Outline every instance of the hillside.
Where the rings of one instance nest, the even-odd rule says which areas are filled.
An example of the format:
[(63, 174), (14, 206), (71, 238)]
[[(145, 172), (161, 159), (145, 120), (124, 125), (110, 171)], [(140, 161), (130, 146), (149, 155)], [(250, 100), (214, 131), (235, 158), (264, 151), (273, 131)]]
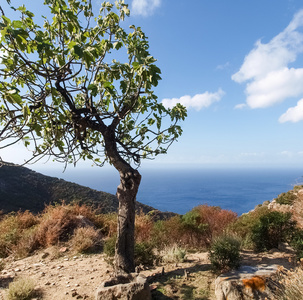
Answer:
[[(97, 208), (100, 212), (105, 213), (117, 211), (118, 203), (116, 196), (105, 192), (95, 190), (57, 178), (43, 175), (30, 169), (9, 163), (4, 163), (0, 168), (0, 209), (5, 213), (22, 210), (21, 211), (29, 210), (36, 213), (42, 211), (46, 204), (55, 203), (63, 201), (67, 204), (73, 202), (84, 204)], [(142, 211), (145, 213), (156, 209), (138, 202), (137, 203), (137, 211)]]

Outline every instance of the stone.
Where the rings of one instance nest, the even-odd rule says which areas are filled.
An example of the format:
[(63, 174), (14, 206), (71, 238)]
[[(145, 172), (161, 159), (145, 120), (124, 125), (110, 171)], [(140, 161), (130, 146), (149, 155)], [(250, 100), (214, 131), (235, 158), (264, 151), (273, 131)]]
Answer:
[(217, 300), (230, 300), (267, 299), (274, 299), (274, 292), (279, 282), (275, 282), (279, 268), (279, 265), (274, 265), (264, 266), (260, 265), (255, 267), (249, 266), (241, 266), (238, 270), (234, 271), (218, 276), (215, 282), (215, 294)]
[(97, 289), (96, 296), (96, 300), (151, 300), (151, 294), (149, 286), (146, 277), (140, 274), (134, 273), (122, 276), (118, 276), (109, 281), (103, 282), (101, 286)]

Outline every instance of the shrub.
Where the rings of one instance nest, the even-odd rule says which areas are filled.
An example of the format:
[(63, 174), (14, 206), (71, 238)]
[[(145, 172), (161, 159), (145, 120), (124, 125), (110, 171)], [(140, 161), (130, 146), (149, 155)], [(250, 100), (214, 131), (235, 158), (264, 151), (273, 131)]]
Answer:
[(180, 247), (176, 244), (172, 245), (174, 246), (168, 246), (163, 249), (160, 254), (161, 254), (162, 260), (165, 263), (179, 263), (184, 262), (186, 256), (187, 250), (181, 247)]
[(151, 241), (154, 246), (158, 249), (162, 249), (167, 245), (171, 245), (175, 243), (182, 244), (183, 229), (181, 217), (179, 216), (174, 216), (167, 220), (160, 220), (154, 223), (151, 234)]
[(35, 283), (32, 279), (28, 278), (18, 278), (18, 279), (14, 281), (9, 284), (8, 295), (8, 299), (11, 300), (25, 300), (30, 299), (34, 296), (35, 290)]
[[(154, 261), (158, 258), (157, 257), (153, 252), (153, 246), (149, 243), (145, 242), (141, 242), (139, 243), (135, 243), (134, 253), (135, 259), (135, 265), (153, 265)], [(114, 257), (115, 253), (115, 246), (117, 238), (116, 235), (113, 236), (104, 241), (104, 246), (103, 250), (106, 255), (110, 258)]]
[(291, 239), (291, 245), (294, 249), (296, 253), (297, 259), (299, 259), (303, 258), (303, 230), (301, 229), (297, 229), (293, 234), (293, 235)]
[(5, 257), (6, 257), (12, 253), (12, 247), (17, 243), (21, 236), (21, 233), (18, 226), (18, 221), (16, 215), (12, 214), (8, 214), (1, 220), (0, 225), (0, 257), (4, 258)]
[(276, 199), (276, 203), (283, 205), (293, 205), (294, 202), (297, 198), (293, 190), (291, 190), (285, 193), (280, 194)]
[(115, 248), (117, 237), (116, 235), (111, 236), (113, 237), (107, 238), (104, 242), (103, 251), (107, 256), (112, 257), (115, 255)]
[(273, 248), (277, 248), (280, 242), (284, 242), (287, 241), (295, 230), (295, 221), (291, 220), (291, 213), (284, 213), (276, 211), (271, 211), (265, 215), (261, 216), (258, 223), (255, 224), (252, 229), (252, 240), (257, 251), (269, 250)]
[(153, 265), (155, 260), (157, 259), (157, 257), (153, 252), (153, 248), (151, 244), (146, 242), (135, 243), (134, 253), (135, 259), (135, 264), (136, 266), (141, 265)]
[(115, 235), (117, 232), (117, 214), (115, 213), (109, 213), (107, 214), (102, 214), (96, 215), (93, 221), (96, 227), (100, 229), (102, 234), (107, 237), (109, 237)]
[(201, 244), (205, 245), (205, 237), (206, 233), (209, 228), (209, 224), (204, 224), (202, 221), (202, 217), (197, 209), (193, 209), (182, 216), (182, 236), (183, 244), (185, 244), (192, 247), (196, 246), (200, 246)]
[(81, 227), (76, 229), (70, 241), (71, 246), (74, 251), (79, 253), (83, 253), (90, 252), (96, 249), (99, 244), (100, 246), (100, 241), (101, 237), (100, 232), (92, 227)]
[(240, 237), (242, 241), (242, 243), (241, 247), (250, 249), (254, 248), (254, 243), (252, 239), (252, 230), (259, 222), (261, 217), (268, 214), (270, 211), (267, 206), (256, 207), (253, 211), (243, 214), (232, 223), (230, 223), (227, 229), (227, 232), (230, 232)]
[(214, 238), (223, 234), (229, 224), (235, 221), (237, 217), (236, 213), (229, 210), (225, 210), (217, 206), (200, 205), (196, 207), (192, 210), (199, 215), (198, 224), (204, 226), (200, 229), (205, 229), (203, 231), (203, 235), (200, 235), (200, 245), (208, 247), (211, 243)]
[(151, 239), (152, 231), (154, 224), (154, 223), (149, 215), (145, 215), (142, 213), (138, 214), (140, 215), (136, 215), (135, 224), (135, 239), (137, 243), (146, 242), (150, 240)]
[(63, 205), (47, 206), (44, 211), (40, 218), (40, 223), (37, 230), (36, 235), (36, 240), (37, 244), (41, 247), (47, 247), (58, 244), (60, 242), (64, 242), (68, 241), (73, 234), (76, 229), (79, 225), (81, 221), (79, 216), (83, 216), (92, 222), (94, 219), (92, 210), (85, 205), (81, 206), (77, 204), (69, 205), (61, 204)]
[(233, 236), (223, 235), (216, 238), (213, 242), (209, 251), (209, 257), (212, 267), (215, 272), (224, 272), (233, 269), (238, 268), (240, 264), (240, 243), (239, 239)]

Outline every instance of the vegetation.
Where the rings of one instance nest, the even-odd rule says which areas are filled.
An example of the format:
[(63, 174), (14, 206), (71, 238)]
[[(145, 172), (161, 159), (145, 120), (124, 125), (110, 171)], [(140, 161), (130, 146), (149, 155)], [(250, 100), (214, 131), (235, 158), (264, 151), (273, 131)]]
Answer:
[(295, 222), (290, 218), (292, 217), (291, 213), (284, 213), (276, 211), (272, 211), (260, 217), (258, 222), (253, 226), (252, 231), (252, 240), (256, 250), (261, 251), (265, 250), (269, 250), (273, 248), (278, 248), (279, 243), (289, 241), (292, 235), (295, 231)]
[[(135, 226), (135, 265), (140, 267), (163, 263), (175, 264), (183, 262), (190, 251), (209, 251), (209, 258), (214, 272), (219, 273), (239, 267), (240, 261), (240, 252), (241, 248), (255, 249), (259, 251), (269, 250), (286, 241), (296, 250), (298, 259), (303, 257), (303, 234), (301, 229), (297, 228), (290, 213), (284, 213), (270, 210), (266, 205), (259, 206), (253, 211), (238, 217), (232, 212), (216, 207), (201, 205), (182, 216), (176, 215), (168, 219), (156, 220), (149, 214), (140, 213), (136, 215)], [(20, 258), (28, 256), (38, 250), (53, 246), (57, 248), (66, 247), (70, 253), (91, 253), (103, 251), (108, 257), (107, 261), (113, 263), (117, 238), (116, 213), (103, 214), (98, 210), (86, 205), (64, 204), (47, 205), (42, 213), (34, 214), (28, 211), (5, 214), (0, 217), (0, 257), (11, 256), (15, 258)], [(207, 300), (208, 288), (204, 287), (199, 291), (189, 284), (182, 286), (181, 294), (189, 299), (199, 297)], [(290, 285), (286, 278), (281, 278), (283, 289), (279, 299), (292, 299), (290, 294), (300, 290)], [(178, 275), (174, 278), (167, 279), (167, 284), (173, 289), (185, 274)], [(158, 290), (153, 292), (157, 295), (171, 293), (160, 285)], [(299, 278), (296, 286), (300, 286), (301, 282)], [(11, 290), (21, 290), (20, 286)]]
[(222, 235), (213, 240), (212, 244), (209, 251), (209, 257), (212, 267), (215, 272), (225, 272), (234, 269), (238, 268), (240, 265), (240, 246), (241, 244), (238, 238), (230, 235)]
[(33, 298), (35, 294), (35, 282), (29, 278), (19, 278), (9, 284), (8, 295), (8, 299), (11, 300), (28, 300)]
[(303, 299), (303, 272), (302, 267), (299, 267), (292, 271), (284, 271), (280, 272), (279, 281), (280, 285), (280, 289), (277, 290), (276, 295), (276, 299), (281, 300), (292, 300)]
[(283, 205), (293, 205), (293, 204), (297, 197), (294, 190), (290, 190), (290, 191), (281, 194), (275, 199), (278, 204)]

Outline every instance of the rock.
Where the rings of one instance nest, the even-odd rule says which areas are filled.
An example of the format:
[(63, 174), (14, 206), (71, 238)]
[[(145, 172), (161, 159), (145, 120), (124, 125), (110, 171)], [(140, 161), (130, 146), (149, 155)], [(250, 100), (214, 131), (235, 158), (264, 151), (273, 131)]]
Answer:
[(234, 271), (224, 274), (220, 275), (215, 281), (215, 294), (217, 300), (233, 300), (264, 299), (274, 299), (274, 291), (278, 284), (278, 282), (275, 282), (278, 269), (278, 265), (274, 265), (264, 266), (261, 265), (256, 267), (248, 266), (241, 266), (238, 270)]
[(44, 259), (48, 257), (49, 255), (49, 253), (48, 252), (44, 252), (43, 254), (42, 252), (41, 259)]
[(146, 277), (140, 274), (133, 273), (128, 275), (116, 277), (109, 281), (104, 282), (97, 290), (96, 296), (96, 300), (114, 300), (112, 299), (119, 300), (151, 300), (151, 294), (149, 286)]

